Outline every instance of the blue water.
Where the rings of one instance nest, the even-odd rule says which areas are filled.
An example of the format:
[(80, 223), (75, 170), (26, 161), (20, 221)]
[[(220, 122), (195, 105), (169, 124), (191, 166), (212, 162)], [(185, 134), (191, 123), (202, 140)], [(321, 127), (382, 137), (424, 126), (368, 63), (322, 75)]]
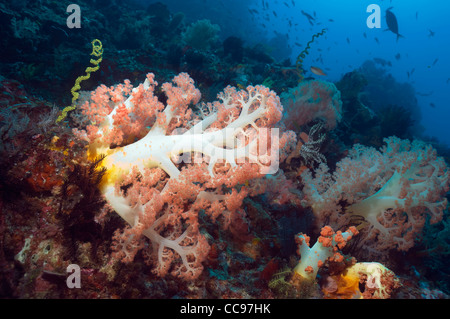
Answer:
[[(425, 130), (423, 134), (436, 137), (442, 142), (450, 146), (449, 122), (450, 104), (450, 39), (448, 16), (450, 9), (450, 2), (443, 0), (424, 1), (420, 0), (386, 0), (382, 1), (368, 0), (296, 0), (276, 1), (248, 0), (166, 0), (161, 2), (166, 3), (172, 12), (183, 11), (186, 15), (186, 21), (208, 18), (212, 23), (220, 25), (222, 38), (232, 35), (242, 37), (248, 45), (260, 42), (273, 43), (273, 56), (280, 58), (289, 57), (293, 62), (314, 33), (320, 32), (324, 28), (328, 29), (326, 35), (315, 41), (309, 55), (304, 62), (304, 67), (316, 66), (327, 69), (327, 75), (324, 79), (332, 82), (337, 81), (346, 73), (358, 68), (365, 61), (376, 57), (390, 61), (392, 65), (385, 68), (397, 81), (410, 83), (418, 93), (416, 97), (422, 113), (422, 118), (418, 119)], [(366, 21), (370, 14), (366, 8), (371, 4), (378, 4), (381, 9), (381, 28), (368, 28)], [(399, 32), (403, 37), (398, 40), (394, 33), (386, 31), (385, 10), (391, 7), (398, 21)], [(302, 10), (315, 18), (314, 25), (309, 23)], [(156, 1), (139, 0), (146, 5)], [(296, 42), (302, 44), (303, 48), (296, 46)], [(319, 56), (323, 58), (318, 62), (314, 62)], [(430, 37), (430, 30), (436, 34)], [(400, 59), (394, 58), (399, 53)]]

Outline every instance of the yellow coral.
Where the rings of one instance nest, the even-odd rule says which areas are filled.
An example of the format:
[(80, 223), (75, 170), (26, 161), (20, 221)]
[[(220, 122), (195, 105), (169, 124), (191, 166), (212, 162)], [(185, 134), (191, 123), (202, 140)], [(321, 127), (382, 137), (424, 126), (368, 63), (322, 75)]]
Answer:
[(71, 90), (72, 96), (72, 104), (64, 108), (59, 116), (56, 121), (57, 123), (65, 119), (67, 115), (67, 113), (75, 109), (76, 107), (74, 103), (78, 99), (79, 95), (78, 91), (81, 87), (80, 86), (81, 81), (89, 79), (92, 72), (96, 72), (99, 68), (99, 65), (102, 59), (103, 50), (101, 40), (95, 39), (91, 42), (93, 49), (91, 54), (99, 59), (90, 59), (90, 63), (95, 67), (87, 67), (85, 71), (87, 75), (80, 76), (76, 79), (75, 83)]
[[(401, 285), (399, 280), (393, 272), (380, 263), (374, 262), (362, 262), (354, 264), (343, 273), (339, 275), (329, 277), (330, 281), (334, 282), (334, 289), (326, 288), (327, 284), (322, 288), (325, 298), (332, 299), (387, 299), (391, 297), (395, 289), (399, 288)], [(361, 292), (360, 287), (365, 287)]]

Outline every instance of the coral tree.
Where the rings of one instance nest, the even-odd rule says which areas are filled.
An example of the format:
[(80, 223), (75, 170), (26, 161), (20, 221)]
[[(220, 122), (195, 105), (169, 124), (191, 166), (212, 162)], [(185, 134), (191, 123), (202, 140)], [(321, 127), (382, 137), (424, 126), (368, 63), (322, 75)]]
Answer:
[(407, 250), (413, 246), (416, 236), (420, 234), (428, 216), (431, 224), (441, 220), (447, 203), (445, 195), (449, 188), (450, 179), (449, 170), (443, 158), (437, 156), (436, 151), (429, 145), (417, 140), (412, 142), (394, 137), (384, 139), (386, 145), (379, 150), (357, 144), (350, 151), (347, 157), (338, 162), (334, 173), (330, 173), (324, 163), (315, 172), (315, 178), (311, 171), (305, 171), (302, 176), (305, 185), (304, 189), (306, 202), (312, 207), (316, 216), (324, 223), (329, 223), (334, 227), (340, 228), (350, 223), (350, 219), (364, 221), (366, 226), (362, 235), (364, 244), (370, 246), (378, 251), (385, 251), (390, 249)]
[(74, 129), (75, 134), (89, 143), (89, 157), (106, 156), (102, 164), (108, 170), (100, 188), (109, 204), (129, 225), (123, 232), (116, 231), (115, 257), (131, 262), (139, 249), (143, 248), (142, 236), (150, 239), (152, 246), (151, 252), (147, 254), (156, 274), (163, 276), (169, 273), (187, 280), (197, 278), (203, 270), (202, 262), (206, 258), (210, 246), (199, 228), (199, 213), (203, 212), (226, 229), (241, 212), (242, 201), (250, 191), (249, 181), (277, 171), (281, 154), (295, 144), (295, 134), (288, 132), (279, 137), (277, 129), (272, 129), (281, 118), (282, 108), (278, 95), (263, 86), (250, 86), (244, 91), (229, 87), (217, 96), (221, 101), (199, 105), (198, 115), (189, 106), (199, 103), (200, 93), (187, 73), (181, 73), (170, 83), (162, 84), (162, 90), (168, 99), (166, 105), (159, 101), (155, 93), (158, 84), (149, 73), (144, 83), (133, 89), (129, 81), (111, 88), (102, 85), (92, 92), (90, 99), (81, 105), (82, 113), (90, 123), (85, 130)]

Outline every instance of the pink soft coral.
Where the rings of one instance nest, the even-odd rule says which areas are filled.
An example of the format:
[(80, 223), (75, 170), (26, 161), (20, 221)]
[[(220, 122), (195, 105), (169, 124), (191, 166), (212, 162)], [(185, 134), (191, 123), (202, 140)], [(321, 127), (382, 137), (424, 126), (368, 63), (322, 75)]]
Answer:
[(440, 221), (447, 202), (445, 195), (449, 188), (450, 179), (449, 170), (443, 159), (437, 156), (436, 152), (431, 146), (419, 141), (411, 142), (394, 137), (384, 139), (387, 145), (379, 151), (372, 148), (357, 145), (349, 152), (349, 156), (338, 163), (335, 173), (330, 174), (324, 164), (316, 171), (314, 179), (310, 170), (302, 175), (305, 185), (304, 190), (307, 202), (312, 208), (323, 224), (329, 222), (339, 228), (349, 223), (350, 218), (359, 218), (369, 223), (365, 231), (365, 241), (380, 250), (395, 248), (402, 250), (407, 250), (413, 246), (415, 237), (421, 231), (428, 215), (431, 223)]
[(288, 129), (295, 129), (318, 119), (322, 120), (325, 124), (325, 128), (329, 130), (334, 129), (342, 116), (342, 107), (341, 94), (334, 84), (329, 82), (318, 80), (312, 80), (310, 81), (302, 81), (298, 86), (291, 89), (281, 95), (282, 102), (285, 109), (285, 115), (283, 121)]
[(153, 248), (147, 255), (155, 273), (161, 276), (171, 273), (186, 280), (197, 278), (202, 273), (202, 263), (209, 250), (209, 244), (200, 229), (198, 215), (201, 211), (227, 229), (238, 214), (242, 214), (241, 203), (249, 191), (249, 181), (277, 171), (281, 150), (295, 144), (295, 133), (286, 133), (279, 139), (277, 129), (271, 130), (281, 118), (282, 109), (278, 95), (263, 86), (250, 86), (244, 91), (229, 87), (217, 96), (220, 101), (201, 105), (199, 115), (194, 113), (191, 106), (199, 102), (200, 92), (194, 87), (194, 82), (185, 72), (174, 78), (172, 82), (163, 84), (162, 89), (167, 97), (167, 105), (160, 102), (154, 93), (157, 85), (153, 74), (148, 74), (144, 83), (133, 89), (127, 80), (123, 85), (109, 88), (102, 86), (93, 92), (90, 100), (82, 104), (82, 112), (90, 122), (86, 130), (75, 130), (75, 134), (89, 143), (89, 156), (93, 158), (100, 155), (106, 156), (101, 164), (108, 170), (100, 188), (108, 203), (129, 225), (123, 232), (115, 232), (115, 257), (129, 263), (142, 246), (142, 236), (149, 238)]

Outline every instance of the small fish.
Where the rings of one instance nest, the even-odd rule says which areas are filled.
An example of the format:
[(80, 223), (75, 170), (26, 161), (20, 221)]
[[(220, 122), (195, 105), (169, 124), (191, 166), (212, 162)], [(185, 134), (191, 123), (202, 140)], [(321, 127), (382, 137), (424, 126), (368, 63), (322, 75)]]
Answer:
[(329, 22), (334, 22), (334, 20), (332, 19), (328, 19)]
[(380, 43), (378, 38), (376, 37), (374, 38), (378, 45)]
[(430, 105), (433, 109), (434, 108), (436, 107), (434, 103), (430, 103)]
[(415, 15), (416, 20), (418, 20), (418, 10)]
[(273, 11), (274, 16), (277, 17), (277, 15), (275, 11)]
[(450, 80), (450, 78), (448, 78), (446, 82), (446, 84), (449, 84)]
[(347, 36), (346, 40), (348, 44), (350, 44), (350, 40)]
[(399, 54), (398, 52), (395, 56), (395, 59), (398, 60), (401, 58), (400, 52)]
[(309, 20), (313, 20), (313, 21), (316, 19), (314, 18), (309, 14), (302, 10), (301, 9), (301, 13)]
[(286, 6), (289, 8), (289, 5), (285, 2), (283, 2), (285, 5)]
[(311, 72), (317, 75), (324, 76), (326, 76), (326, 73), (323, 73), (325, 72), (321, 69), (317, 67), (312, 67), (314, 66), (310, 67)]
[(364, 38), (367, 38), (367, 35), (365, 31), (363, 34)]
[(429, 31), (428, 29), (429, 33), (428, 37), (430, 37), (430, 38), (434, 36), (435, 35), (435, 31), (434, 33), (433, 31), (429, 29)]
[(437, 58), (433, 61), (432, 66), (433, 66), (437, 63), (439, 59)]

